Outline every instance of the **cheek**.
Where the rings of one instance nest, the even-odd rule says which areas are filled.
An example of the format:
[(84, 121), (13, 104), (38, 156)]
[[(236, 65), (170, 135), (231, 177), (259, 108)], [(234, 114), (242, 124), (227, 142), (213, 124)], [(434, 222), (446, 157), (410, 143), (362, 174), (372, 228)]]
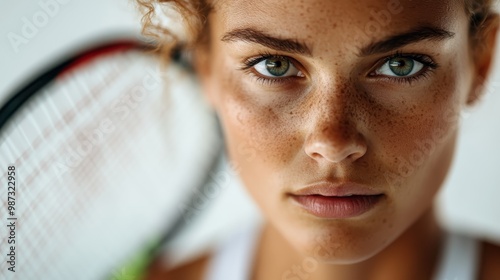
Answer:
[[(289, 118), (284, 118), (276, 103), (271, 103), (262, 100), (261, 96), (257, 97), (253, 92), (251, 92), (234, 79), (228, 79), (222, 86), (220, 90), (221, 94), (220, 105), (218, 112), (222, 121), (230, 154), (232, 158), (242, 164), (247, 164), (251, 163), (255, 164), (262, 165), (264, 170), (275, 170), (293, 161), (295, 153), (290, 151), (297, 149), (300, 144), (297, 141), (295, 125), (291, 122)], [(253, 160), (249, 161), (242, 153), (243, 150), (251, 151)], [(255, 170), (257, 167), (248, 166)]]
[(219, 87), (220, 97), (217, 110), (223, 127), (226, 143), (226, 147), (231, 161), (238, 168), (237, 172), (247, 190), (253, 199), (259, 206), (266, 216), (274, 216), (278, 213), (285, 185), (282, 180), (288, 173), (292, 165), (297, 162), (297, 155), (302, 149), (298, 130), (293, 121), (294, 117), (289, 114), (284, 115), (277, 102), (268, 102), (269, 100), (255, 93), (255, 89), (247, 90), (238, 79), (228, 79)]
[(373, 145), (372, 149), (376, 156), (374, 161), (382, 167), (376, 171), (372, 168), (381, 184), (386, 185), (392, 194), (391, 200), (393, 205), (395, 215), (393, 221), (399, 230), (406, 228), (422, 214), (433, 203), (433, 198), (443, 183), (448, 171), (453, 156), (456, 136), (466, 86), (459, 78), (460, 73), (449, 73), (439, 78), (440, 82), (432, 85), (418, 101), (402, 104), (400, 109), (386, 114), (387, 119), (374, 119), (371, 126), (379, 132), (372, 138)]
[[(379, 137), (376, 143), (376, 150), (386, 151), (383, 156), (385, 169), (389, 172), (391, 176), (397, 175), (401, 180), (417, 174), (420, 170), (425, 173), (420, 176), (432, 177), (432, 170), (427, 170), (428, 165), (435, 165), (452, 157), (453, 153), (449, 148), (454, 144), (462, 110), (465, 105), (472, 81), (471, 65), (468, 60), (467, 48), (462, 48), (453, 56), (448, 58), (447, 63), (443, 62), (438, 75), (429, 87), (410, 94), (416, 94), (417, 98), (405, 103), (401, 101), (400, 109), (387, 114), (387, 119), (373, 119), (373, 127), (380, 129)], [(467, 45), (467, 40), (462, 43)]]
[(386, 119), (378, 119), (374, 121), (374, 127), (377, 127), (380, 131), (376, 150), (384, 151), (382, 156), (388, 165), (388, 170), (399, 174), (404, 177), (411, 177), (411, 173), (415, 172), (439, 155), (439, 151), (445, 147), (447, 143), (453, 140), (452, 136), (458, 127), (461, 109), (463, 90), (455, 75), (449, 74), (440, 79), (440, 83), (431, 87), (426, 91), (425, 98), (416, 102), (401, 104), (401, 109), (396, 112), (388, 113)]

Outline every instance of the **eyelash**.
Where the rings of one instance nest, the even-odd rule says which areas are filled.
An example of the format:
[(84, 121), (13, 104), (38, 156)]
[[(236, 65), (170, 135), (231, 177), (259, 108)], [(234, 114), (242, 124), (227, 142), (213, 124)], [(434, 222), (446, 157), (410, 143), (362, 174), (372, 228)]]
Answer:
[(426, 55), (411, 53), (405, 53), (398, 51), (382, 59), (382, 61), (378, 63), (376, 68), (370, 72), (369, 76), (373, 77), (377, 77), (377, 75), (373, 73), (382, 66), (389, 61), (395, 58), (407, 58), (412, 59), (421, 63), (424, 65), (424, 68), (418, 73), (408, 77), (399, 77), (383, 76), (378, 78), (380, 79), (387, 80), (394, 83), (405, 84), (411, 84), (421, 79), (428, 78), (433, 71), (440, 66), (432, 59)]
[[(421, 63), (425, 66), (419, 73), (408, 77), (395, 77), (387, 76), (379, 77), (379, 79), (383, 79), (395, 83), (412, 85), (412, 83), (429, 76), (433, 70), (437, 69), (439, 65), (426, 55), (411, 53), (402, 53), (401, 51), (397, 51), (381, 60), (381, 62), (377, 63), (377, 67), (368, 75), (372, 77), (377, 77), (377, 75), (373, 73), (383, 65), (392, 59), (397, 58), (409, 58)], [(254, 57), (248, 59), (243, 62), (243, 67), (239, 68), (255, 77), (256, 81), (262, 84), (267, 85), (281, 84), (289, 82), (291, 80), (299, 78), (297, 77), (271, 78), (262, 76), (256, 73), (252, 69), (254, 66), (264, 60), (271, 58), (284, 58), (289, 60), (297, 68), (295, 60), (289, 57), (278, 54), (274, 54), (266, 52)]]
[(300, 77), (293, 77), (295, 76), (276, 78), (264, 77), (256, 73), (252, 69), (255, 65), (267, 59), (272, 58), (283, 58), (289, 60), (296, 68), (298, 63), (293, 59), (287, 56), (267, 52), (257, 55), (259, 56), (253, 57), (248, 59), (243, 62), (243, 67), (238, 69), (246, 72), (254, 77), (256, 81), (264, 85), (269, 85), (284, 84)]

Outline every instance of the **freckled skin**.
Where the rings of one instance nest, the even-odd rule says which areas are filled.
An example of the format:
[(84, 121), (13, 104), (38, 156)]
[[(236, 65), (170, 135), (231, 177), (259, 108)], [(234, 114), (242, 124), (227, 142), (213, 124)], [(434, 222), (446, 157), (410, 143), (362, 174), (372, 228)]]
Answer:
[[(238, 164), (241, 178), (250, 194), (260, 207), (271, 227), (301, 255), (314, 257), (323, 264), (357, 264), (371, 258), (404, 238), (408, 229), (418, 225), (429, 226), (432, 215), (428, 215), (435, 195), (445, 178), (453, 156), (460, 112), (474, 87), (474, 67), (471, 59), (468, 33), (469, 21), (462, 5), (457, 1), (401, 1), (402, 12), (392, 16), (389, 24), (375, 32), (358, 36), (372, 19), (370, 11), (387, 11), (387, 1), (294, 1), (216, 1), (214, 11), (210, 16), (210, 45), (200, 75), (205, 92), (221, 119), (230, 159)], [(452, 39), (440, 41), (426, 41), (402, 47), (401, 52), (426, 54), (440, 65), (425, 77), (408, 84), (391, 82), (372, 78), (367, 75), (378, 62), (392, 53), (361, 57), (355, 51), (375, 40), (410, 30), (419, 23), (431, 24), (455, 33)], [(384, 193), (386, 198), (372, 211), (357, 218), (336, 220), (319, 219), (304, 213), (288, 200), (287, 194), (311, 183), (324, 179), (357, 182)], [(244, 60), (270, 50), (258, 45), (239, 42), (227, 43), (219, 40), (227, 31), (248, 26), (285, 38), (295, 38), (311, 46), (312, 57), (282, 53), (296, 60), (306, 77), (302, 79), (274, 85), (262, 84), (247, 71), (239, 70)], [(251, 147), (253, 157), (241, 151), (241, 147)], [(320, 257), (315, 254), (319, 245), (323, 252)], [(318, 273), (328, 270), (322, 266)]]

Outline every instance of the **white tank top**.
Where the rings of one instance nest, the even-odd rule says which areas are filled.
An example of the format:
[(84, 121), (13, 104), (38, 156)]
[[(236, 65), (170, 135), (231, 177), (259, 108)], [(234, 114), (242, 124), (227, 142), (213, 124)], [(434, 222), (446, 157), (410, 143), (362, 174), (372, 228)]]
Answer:
[[(230, 238), (217, 249), (209, 265), (208, 273), (205, 280), (249, 280), (253, 264), (253, 260), (258, 239), (260, 234), (261, 224), (250, 226), (249, 227)], [(446, 238), (437, 273), (432, 280), (472, 280), (477, 279), (479, 262), (479, 242), (475, 239), (464, 235), (448, 232)]]

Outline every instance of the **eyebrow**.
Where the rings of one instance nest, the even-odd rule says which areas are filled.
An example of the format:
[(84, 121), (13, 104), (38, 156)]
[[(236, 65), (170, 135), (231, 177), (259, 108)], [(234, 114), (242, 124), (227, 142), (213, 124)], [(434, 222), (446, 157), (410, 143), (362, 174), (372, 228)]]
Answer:
[(221, 39), (221, 41), (226, 42), (234, 42), (241, 41), (249, 43), (256, 43), (269, 48), (279, 51), (301, 54), (301, 55), (312, 56), (311, 49), (305, 44), (294, 39), (277, 38), (267, 34), (265, 32), (252, 28), (239, 28), (226, 33)]
[(449, 39), (454, 37), (455, 33), (445, 30), (441, 28), (425, 26), (423, 27), (419, 27), (415, 29), (405, 33), (391, 36), (381, 41), (372, 43), (365, 47), (361, 49), (359, 55), (362, 56), (367, 56), (379, 53), (384, 53), (392, 51), (406, 45), (426, 40), (439, 41)]

